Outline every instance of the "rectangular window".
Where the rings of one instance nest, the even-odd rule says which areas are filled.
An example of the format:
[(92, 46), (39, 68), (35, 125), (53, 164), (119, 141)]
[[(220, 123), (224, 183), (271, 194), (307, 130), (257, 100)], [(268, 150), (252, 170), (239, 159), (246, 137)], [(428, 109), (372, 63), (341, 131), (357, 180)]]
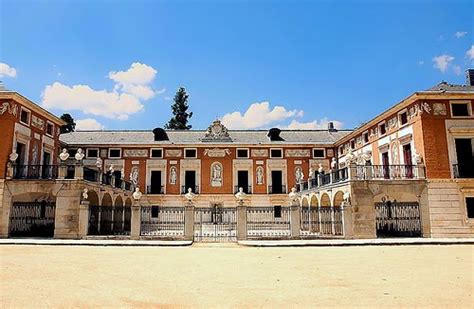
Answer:
[(339, 147), (339, 152), (341, 155), (345, 152), (344, 151), (343, 147)]
[(162, 158), (163, 156), (163, 150), (161, 149), (152, 149), (151, 152), (151, 157), (154, 158)]
[(408, 119), (407, 112), (403, 112), (399, 114), (400, 124), (403, 125), (407, 124), (408, 123)]
[(356, 141), (352, 140), (350, 142), (350, 148), (353, 149), (355, 148), (355, 142)]
[(363, 139), (364, 143), (368, 143), (369, 141), (369, 133), (367, 132), (366, 131), (363, 135)]
[(20, 117), (20, 121), (25, 124), (29, 124), (30, 113), (26, 110), (25, 109), (21, 109)]
[(282, 216), (282, 207), (278, 205), (279, 206), (274, 206), (274, 218), (281, 218)]
[(468, 103), (453, 103), (451, 104), (452, 112), (452, 116), (455, 117), (462, 117), (469, 116), (469, 107)]
[(120, 158), (121, 156), (121, 149), (109, 149), (109, 158)]
[(325, 156), (325, 150), (323, 149), (313, 149), (313, 158), (324, 158)]
[(53, 136), (54, 127), (53, 124), (49, 123), (47, 123), (46, 128), (46, 134), (47, 134), (51, 136)]
[(466, 197), (467, 216), (469, 218), (474, 219), (474, 197)]
[(283, 157), (283, 153), (282, 149), (271, 149), (270, 152), (270, 157), (273, 158), (281, 158)]
[(386, 134), (386, 127), (385, 123), (383, 123), (379, 125), (379, 129), (380, 135), (382, 135)]
[(98, 149), (87, 149), (87, 150), (86, 154), (87, 158), (97, 158), (98, 156)]
[(158, 218), (159, 211), (157, 210), (159, 210), (158, 206), (152, 206), (151, 213), (151, 217), (154, 218)]
[(197, 150), (195, 149), (185, 149), (185, 158), (196, 158), (197, 156)]
[(237, 158), (247, 158), (249, 157), (249, 153), (248, 149), (237, 149)]

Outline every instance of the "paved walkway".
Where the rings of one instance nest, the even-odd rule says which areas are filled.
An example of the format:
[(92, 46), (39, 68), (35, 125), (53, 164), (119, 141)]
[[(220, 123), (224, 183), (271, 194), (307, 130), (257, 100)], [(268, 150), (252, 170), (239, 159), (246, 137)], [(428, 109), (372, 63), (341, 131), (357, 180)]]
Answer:
[[(474, 245), (474, 238), (388, 238), (386, 239), (359, 239), (355, 240), (337, 239), (298, 240), (253, 240), (239, 241), (236, 243), (226, 243), (227, 244), (238, 244), (243, 246), (260, 247), (292, 247), (315, 246), (351, 246), (406, 245), (461, 245), (465, 244)], [(109, 239), (85, 239), (81, 240), (65, 239), (45, 239), (23, 238), (10, 238), (8, 239), (0, 239), (0, 245), (59, 245), (82, 246), (188, 246), (193, 245), (193, 241), (148, 240)], [(219, 247), (225, 243), (213, 243)], [(210, 245), (210, 243), (205, 244)]]

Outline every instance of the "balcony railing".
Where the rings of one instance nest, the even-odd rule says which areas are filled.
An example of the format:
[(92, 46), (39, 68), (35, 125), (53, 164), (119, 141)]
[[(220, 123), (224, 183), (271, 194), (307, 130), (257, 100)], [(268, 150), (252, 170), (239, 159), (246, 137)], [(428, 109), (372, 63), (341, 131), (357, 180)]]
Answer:
[(425, 178), (425, 167), (421, 165), (351, 165), (351, 166), (336, 170), (332, 170), (327, 173), (320, 173), (304, 182), (297, 184), (296, 187), (297, 191), (302, 191), (311, 189), (317, 187), (325, 186), (349, 180), (400, 180), (423, 179)]
[(84, 180), (85, 180), (93, 182), (98, 182), (99, 180), (99, 171), (92, 169), (93, 168), (84, 167)]
[(253, 193), (252, 192), (252, 186), (250, 185), (246, 186), (234, 186), (234, 193), (237, 193), (238, 192), (240, 187), (242, 187), (244, 193), (249, 194)]
[(454, 164), (453, 166), (453, 170), (454, 178), (474, 178), (474, 165), (460, 164)]
[(287, 193), (286, 186), (287, 185), (275, 186), (270, 185), (269, 187), (268, 185), (268, 193), (271, 194), (285, 194)]
[(18, 179), (56, 179), (58, 174), (58, 165), (13, 165), (13, 177), (11, 178)]
[[(199, 186), (193, 186), (195, 187), (190, 187), (191, 188), (193, 193), (195, 194), (199, 194)], [(189, 187), (183, 186), (181, 188), (181, 194), (185, 194), (189, 191), (188, 190)]]
[(147, 186), (147, 190), (146, 193), (149, 194), (164, 194), (164, 186)]

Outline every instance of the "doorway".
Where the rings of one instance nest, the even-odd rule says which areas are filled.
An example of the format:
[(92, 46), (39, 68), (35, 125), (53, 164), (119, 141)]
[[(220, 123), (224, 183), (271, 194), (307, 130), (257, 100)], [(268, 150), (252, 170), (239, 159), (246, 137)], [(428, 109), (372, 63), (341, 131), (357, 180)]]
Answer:
[(249, 182), (248, 171), (238, 171), (237, 174), (237, 187), (235, 191), (237, 192), (240, 189), (238, 188), (243, 188), (243, 192), (248, 194), (251, 193), (251, 189), (249, 185)]
[(151, 171), (151, 174), (150, 185), (148, 189), (148, 193), (151, 194), (163, 194), (161, 178), (162, 176), (162, 172), (160, 171)]
[(271, 185), (270, 193), (277, 194), (285, 193), (284, 190), (283, 186), (282, 171), (271, 171), (272, 187)]
[(455, 139), (456, 152), (457, 158), (457, 177), (464, 178), (470, 178), (474, 177), (474, 157), (472, 143), (472, 139), (462, 138), (460, 139)]
[(199, 190), (196, 184), (196, 171), (185, 171), (185, 184), (183, 188), (182, 189), (182, 193), (186, 193), (188, 190), (188, 188), (191, 188), (193, 193), (197, 194)]

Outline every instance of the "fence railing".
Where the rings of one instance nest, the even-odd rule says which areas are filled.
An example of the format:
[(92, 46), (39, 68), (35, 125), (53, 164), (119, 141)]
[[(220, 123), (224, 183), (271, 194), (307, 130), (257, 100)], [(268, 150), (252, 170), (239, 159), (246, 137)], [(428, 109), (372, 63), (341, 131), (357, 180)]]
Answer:
[(147, 190), (146, 193), (149, 194), (164, 194), (164, 186), (162, 185), (160, 186), (147, 186)]
[(188, 188), (191, 188), (193, 193), (198, 194), (199, 194), (199, 186), (195, 185), (197, 186), (192, 187), (188, 187), (184, 186), (181, 187), (181, 194), (186, 194), (188, 192)]
[(58, 174), (58, 165), (13, 165), (13, 178), (16, 179), (56, 179)]
[(274, 206), (276, 207), (247, 207), (247, 238), (267, 238), (271, 239), (282, 238), (287, 238), (291, 236), (290, 213), (290, 207)]
[(168, 238), (184, 237), (185, 219), (185, 207), (170, 207), (148, 206), (143, 206), (141, 209), (141, 221), (140, 236), (152, 236)]
[(131, 226), (131, 207), (121, 207), (103, 206), (89, 205), (89, 214), (88, 235), (129, 235)]
[(269, 185), (268, 188), (268, 193), (271, 194), (287, 194), (286, 185), (277, 186)]
[(93, 169), (88, 167), (84, 167), (84, 180), (90, 181), (93, 182), (98, 182), (99, 180), (99, 175), (100, 175), (99, 171)]
[(300, 234), (302, 238), (344, 236), (343, 210), (343, 207), (301, 207), (301, 213)]

